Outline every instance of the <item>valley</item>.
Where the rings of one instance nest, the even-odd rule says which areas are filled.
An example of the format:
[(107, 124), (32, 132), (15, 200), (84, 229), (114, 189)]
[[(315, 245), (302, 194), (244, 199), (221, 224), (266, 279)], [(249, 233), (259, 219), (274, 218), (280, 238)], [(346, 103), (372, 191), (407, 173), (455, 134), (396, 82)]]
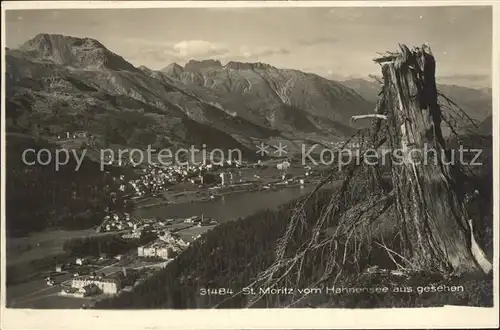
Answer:
[[(17, 307), (46, 308), (79, 308), (91, 302), (102, 308), (129, 307), (178, 308), (224, 306), (223, 300), (197, 297), (195, 289), (213, 284), (240, 287), (271, 262), (279, 237), (284, 234), (292, 210), (327, 177), (330, 183), (324, 186), (320, 196), (307, 201), (307, 220), (313, 218), (328, 201), (327, 197), (341, 187), (342, 174), (331, 175), (332, 164), (313, 165), (301, 163), (304, 150), (316, 145), (338, 151), (342, 147), (352, 151), (359, 149), (359, 144), (350, 142), (351, 136), (368, 127), (370, 123), (353, 123), (352, 116), (374, 114), (381, 84), (365, 78), (336, 81), (295, 69), (284, 69), (260, 62), (221, 61), (212, 59), (189, 61), (184, 65), (168, 62), (162, 70), (152, 70), (145, 66), (136, 67), (95, 39), (42, 33), (27, 41), (18, 48), (6, 50), (6, 108), (7, 192), (6, 203), (8, 304)], [(161, 165), (144, 163), (134, 165), (133, 158), (102, 165), (102, 150), (155, 149), (172, 151), (191, 147), (241, 151), (242, 159), (236, 163), (217, 158), (217, 166), (189, 160), (182, 164)], [(492, 107), (491, 90), (439, 84), (438, 90), (455, 102), (477, 124), (457, 123), (461, 134), (478, 133), (486, 139), (491, 138)], [(73, 299), (65, 289), (75, 289), (70, 271), (53, 273), (57, 264), (69, 265), (83, 281), (107, 268), (104, 280), (116, 281), (117, 274), (125, 273), (119, 280), (129, 283), (108, 297)], [(21, 159), (28, 148), (56, 153), (60, 149), (77, 152), (86, 151), (82, 167), (75, 171), (74, 160), (64, 165), (60, 172), (41, 164), (29, 165)], [(74, 260), (87, 243), (93, 267), (76, 267)], [(359, 198), (370, 181), (360, 180), (353, 196)], [(241, 308), (245, 301), (237, 298), (225, 306)], [(102, 260), (95, 248), (112, 250)], [(140, 256), (142, 249), (155, 249), (152, 257)], [(55, 285), (43, 278), (48, 274), (58, 279)], [(279, 145), (285, 148), (282, 155), (272, 149)], [(127, 280), (127, 269), (139, 277)], [(258, 148), (264, 144), (271, 148), (267, 154)], [(156, 290), (157, 283), (170, 283)], [(202, 226), (205, 217), (213, 223)], [(164, 298), (156, 299), (157, 292), (164, 293)], [(306, 266), (314, 274), (312, 263)], [(448, 130), (446, 138), (453, 138)]]

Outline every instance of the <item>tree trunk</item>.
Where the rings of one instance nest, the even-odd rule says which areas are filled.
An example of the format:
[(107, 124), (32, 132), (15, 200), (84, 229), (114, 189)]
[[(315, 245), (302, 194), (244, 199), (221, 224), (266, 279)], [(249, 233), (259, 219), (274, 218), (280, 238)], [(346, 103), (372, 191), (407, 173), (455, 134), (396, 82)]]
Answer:
[[(441, 111), (438, 104), (435, 77), (435, 59), (425, 47), (411, 51), (402, 44), (400, 54), (387, 56), (374, 61), (381, 63), (384, 81), (383, 108), (387, 115), (389, 142), (393, 152), (391, 164), (392, 168), (392, 180), (396, 198), (396, 210), (400, 222), (403, 245), (403, 254), (410, 264), (417, 269), (461, 273), (481, 270), (487, 273), (492, 270), (491, 264), (475, 241), (469, 219), (463, 203), (463, 189), (455, 178), (450, 152), (446, 149), (441, 129)], [(431, 150), (425, 156), (425, 150)]]

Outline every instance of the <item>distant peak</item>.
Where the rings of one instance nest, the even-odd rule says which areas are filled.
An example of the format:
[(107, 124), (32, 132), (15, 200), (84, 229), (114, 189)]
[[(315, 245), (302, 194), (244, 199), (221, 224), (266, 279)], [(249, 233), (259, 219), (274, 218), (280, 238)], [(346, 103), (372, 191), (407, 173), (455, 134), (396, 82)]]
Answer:
[(175, 62), (170, 64), (169, 65), (161, 70), (160, 71), (165, 73), (169, 75), (178, 75), (184, 71), (184, 68)]
[(247, 70), (260, 69), (262, 70), (274, 68), (274, 67), (268, 64), (259, 62), (255, 62), (253, 63), (247, 62), (229, 61), (225, 66), (225, 68), (229, 69), (238, 70)]
[(75, 67), (82, 67), (90, 69), (96, 69), (104, 67), (114, 70), (138, 71), (135, 67), (120, 56), (108, 50), (105, 46), (95, 39), (89, 38), (82, 38), (56, 34), (41, 33), (24, 43), (19, 50), (33, 57), (42, 59), (49, 59), (60, 65), (65, 65)]
[(175, 62), (172, 63), (168, 66), (166, 67), (178, 68), (182, 68), (182, 66)]
[[(193, 70), (197, 70), (205, 68), (222, 68), (222, 63), (218, 60), (209, 59), (207, 60), (198, 61), (196, 60), (190, 60), (184, 67), (185, 70), (189, 71)], [(172, 63), (175, 64), (177, 63)]]
[(184, 68), (180, 65), (177, 63), (174, 62), (170, 64), (164, 69), (180, 70), (182, 71)]
[(29, 40), (21, 46), (21, 49), (26, 48), (30, 48), (34, 46), (39, 46), (42, 44), (47, 44), (61, 46), (59, 45), (74, 46), (80, 46), (85, 45), (90, 47), (101, 48), (105, 49), (107, 48), (95, 39), (89, 38), (81, 38), (63, 35), (61, 34), (56, 34), (40, 33), (33, 38)]

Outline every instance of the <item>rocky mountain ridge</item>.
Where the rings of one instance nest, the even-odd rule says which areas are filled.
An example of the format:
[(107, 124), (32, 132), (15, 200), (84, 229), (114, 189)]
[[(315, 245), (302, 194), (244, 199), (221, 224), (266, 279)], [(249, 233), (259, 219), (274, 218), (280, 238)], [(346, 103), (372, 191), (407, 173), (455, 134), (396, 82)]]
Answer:
[[(45, 134), (53, 136), (68, 130), (88, 130), (106, 145), (143, 146), (153, 144), (158, 146), (207, 145), (213, 148), (231, 147), (244, 149), (253, 154), (257, 144), (282, 142), (291, 149), (300, 150), (300, 144), (341, 140), (353, 133), (350, 116), (373, 112), (374, 98), (357, 85), (329, 80), (314, 74), (288, 69), (280, 69), (264, 63), (246, 63), (231, 61), (224, 65), (218, 60), (190, 61), (184, 66), (173, 63), (158, 72), (144, 66), (136, 67), (94, 39), (47, 34), (39, 34), (18, 48), (6, 50), (7, 112), (8, 128), (32, 133), (34, 126), (41, 127)], [(480, 100), (473, 99), (471, 106), (483, 105)]]

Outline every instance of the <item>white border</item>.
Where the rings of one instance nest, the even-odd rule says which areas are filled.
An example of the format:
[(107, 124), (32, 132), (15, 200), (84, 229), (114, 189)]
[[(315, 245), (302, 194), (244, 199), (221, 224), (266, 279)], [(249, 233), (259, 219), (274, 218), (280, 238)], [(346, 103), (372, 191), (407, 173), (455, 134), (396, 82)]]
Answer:
[[(498, 276), (499, 260), (499, 172), (495, 171), (494, 176), (494, 308), (450, 307), (437, 308), (385, 309), (355, 310), (329, 309), (201, 310), (98, 311), (94, 310), (26, 310), (5, 308), (5, 257), (1, 258), (1, 292), (0, 329), (113, 329), (163, 328), (190, 329), (332, 329), (336, 328), (349, 329), (359, 328), (364, 329), (399, 328), (413, 329), (422, 328), (499, 328), (498, 312), (499, 300)], [(195, 1), (101, 1), (29, 1), (2, 2), (2, 54), (5, 47), (5, 10), (22, 9), (65, 9), (128, 8), (218, 8), (229, 7), (233, 8), (264, 7), (313, 7), (444, 6), (469, 6), (490, 5), (494, 6), (492, 73), (494, 150), (499, 150), (500, 108), (500, 55), (497, 43), (500, 38), (500, 6), (494, 1), (432, 1), (244, 1), (219, 1), (215, 2)], [(2, 83), (1, 158), (1, 196), (5, 196), (5, 171), (3, 165), (5, 161), (5, 87)], [(5, 256), (5, 198), (1, 198), (1, 256)], [(495, 169), (499, 169), (499, 155), (495, 152), (493, 164)], [(2, 55), (2, 79), (5, 75), (5, 61)]]
[[(5, 277), (4, 270), (6, 267), (6, 262), (5, 257), (6, 253), (5, 222), (5, 172), (4, 168), (5, 160), (5, 102), (5, 84), (1, 83), (1, 117), (0, 122), (1, 126), (0, 149), (1, 164), (0, 169), (1, 169), (0, 180), (0, 210), (1, 214), (0, 231), (0, 248), (1, 246), (0, 255), (0, 309), (0, 329), (1, 327), (1, 322), (3, 314), (3, 309), (5, 305)], [(2, 75), (0, 79), (4, 82), (5, 72), (5, 62), (3, 53), (5, 48), (5, 30), (4, 26), (5, 18), (5, 13), (4, 6), (2, 3), (1, 18), (2, 23), (1, 34), (1, 47), (2, 45), (1, 71)]]
[(388, 0), (384, 1), (374, 0), (357, 1), (341, 0), (334, 1), (324, 0), (292, 0), (270, 1), (255, 0), (247, 1), (232, 0), (226, 1), (194, 0), (192, 1), (187, 0), (183, 1), (6, 1), (2, 2), (2, 7), (9, 10), (14, 10), (33, 9), (37, 10), (50, 9), (94, 9), (153, 8), (279, 8), (302, 7), (404, 7), (452, 6), (469, 6), (494, 5), (497, 0), (422, 0), (418, 1), (398, 0)]

